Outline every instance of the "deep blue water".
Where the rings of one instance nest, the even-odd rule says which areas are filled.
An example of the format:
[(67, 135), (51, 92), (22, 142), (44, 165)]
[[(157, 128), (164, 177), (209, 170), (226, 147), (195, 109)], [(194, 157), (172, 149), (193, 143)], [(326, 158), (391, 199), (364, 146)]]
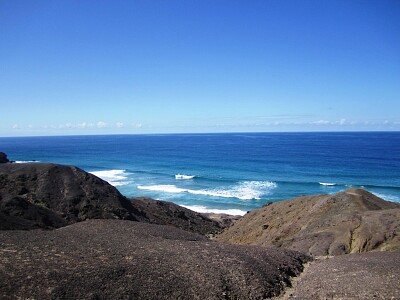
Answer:
[[(387, 200), (400, 202), (400, 132), (359, 132), (355, 133), (241, 133), (219, 134), (131, 135), (41, 137), (28, 137), (0, 138), (0, 151), (6, 152), (10, 159), (18, 161), (34, 160), (75, 165), (87, 171), (93, 172), (113, 184), (126, 196), (148, 196), (192, 207), (198, 210), (211, 209), (247, 211), (261, 206), (268, 201), (278, 201), (302, 195), (322, 193), (334, 193), (350, 187), (362, 187)], [(175, 179), (176, 174), (186, 175), (192, 179)]]

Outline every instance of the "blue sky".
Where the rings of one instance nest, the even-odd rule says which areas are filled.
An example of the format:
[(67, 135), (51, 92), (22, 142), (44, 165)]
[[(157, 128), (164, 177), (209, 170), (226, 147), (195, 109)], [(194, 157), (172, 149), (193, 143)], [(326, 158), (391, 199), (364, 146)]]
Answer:
[(28, 1), (0, 1), (0, 136), (128, 133), (223, 132), (240, 131), (301, 131), (400, 130), (400, 1), (337, 0), (291, 1), (274, 0), (254, 1), (62, 1)]

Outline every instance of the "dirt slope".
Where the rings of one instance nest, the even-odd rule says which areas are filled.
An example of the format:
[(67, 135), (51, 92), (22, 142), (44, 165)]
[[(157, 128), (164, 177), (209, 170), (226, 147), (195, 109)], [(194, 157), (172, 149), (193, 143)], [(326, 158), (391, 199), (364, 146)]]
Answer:
[(400, 247), (400, 204), (385, 201), (366, 191), (359, 189), (350, 189), (333, 195), (320, 195), (301, 197), (290, 200), (273, 203), (264, 207), (248, 213), (216, 238), (219, 241), (241, 244), (249, 244), (267, 246), (274, 246), (301, 251), (315, 256), (332, 255), (380, 250), (394, 250)]

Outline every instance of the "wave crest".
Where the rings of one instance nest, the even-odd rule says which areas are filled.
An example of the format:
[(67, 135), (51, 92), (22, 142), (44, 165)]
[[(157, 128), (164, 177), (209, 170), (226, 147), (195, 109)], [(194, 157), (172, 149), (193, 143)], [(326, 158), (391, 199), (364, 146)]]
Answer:
[(191, 206), (187, 205), (179, 205), (181, 206), (196, 212), (203, 213), (211, 213), (222, 214), (233, 215), (242, 216), (246, 214), (248, 212), (246, 211), (245, 211), (237, 209), (228, 209), (224, 210), (220, 209), (216, 209), (208, 208), (204, 206), (195, 205)]
[(188, 175), (180, 174), (176, 174), (175, 177), (175, 179), (180, 180), (178, 179), (183, 180), (192, 179), (196, 177), (195, 175)]
[(196, 195), (200, 195), (217, 197), (232, 198), (237, 198), (243, 200), (251, 200), (253, 199), (260, 200), (262, 195), (269, 194), (271, 190), (277, 187), (277, 185), (275, 182), (265, 181), (244, 181), (230, 188), (222, 189), (224, 188), (209, 189), (199, 190), (180, 188), (174, 185), (161, 185), (139, 186), (137, 188), (142, 190), (146, 190), (162, 192), (171, 193), (188, 193)]

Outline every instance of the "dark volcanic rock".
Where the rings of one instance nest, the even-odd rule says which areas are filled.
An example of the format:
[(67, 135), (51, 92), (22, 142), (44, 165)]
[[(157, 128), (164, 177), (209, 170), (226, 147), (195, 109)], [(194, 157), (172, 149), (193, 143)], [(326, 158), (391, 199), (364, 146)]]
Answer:
[(54, 211), (32, 204), (27, 200), (20, 197), (13, 197), (3, 201), (0, 198), (0, 230), (24, 229), (43, 228), (48, 228), (61, 227), (67, 225), (67, 221)]
[(225, 227), (223, 223), (215, 221), (203, 215), (190, 210), (170, 202), (156, 200), (142, 197), (131, 198), (132, 205), (143, 214), (138, 218), (140, 221), (163, 225), (169, 225), (189, 231), (204, 235), (219, 232)]
[(385, 201), (366, 191), (358, 189), (350, 189), (333, 195), (319, 195), (303, 197), (274, 203), (251, 212), (247, 214), (217, 237), (217, 240), (231, 243), (281, 247), (301, 251), (315, 256), (332, 255), (379, 250), (394, 250), (400, 248), (400, 205), (396, 203)]
[(27, 163), (23, 164), (0, 164), (0, 229), (17, 229), (56, 228), (88, 219), (120, 219), (175, 226), (183, 229), (202, 234), (219, 232), (223, 226), (219, 223), (199, 214), (169, 202), (158, 201), (146, 198), (138, 198), (130, 200), (120, 194), (118, 190), (103, 180), (76, 167), (44, 163)]
[(104, 181), (75, 167), (43, 163), (29, 163), (25, 164), (0, 164), (0, 229), (23, 229), (60, 227), (66, 224), (93, 218), (119, 219), (136, 220), (140, 213), (132, 206), (130, 202), (113, 187)]
[(42, 299), (262, 299), (279, 294), (289, 282), (290, 276), (299, 274), (308, 258), (301, 253), (280, 249), (266, 249), (261, 247), (232, 245), (213, 242), (202, 236), (167, 226), (117, 220), (90, 220), (50, 231), (0, 231), (0, 298), (5, 299), (23, 299), (27, 298)]
[(6, 163), (10, 161), (7, 159), (7, 155), (5, 153), (1, 152), (0, 153), (0, 163)]

